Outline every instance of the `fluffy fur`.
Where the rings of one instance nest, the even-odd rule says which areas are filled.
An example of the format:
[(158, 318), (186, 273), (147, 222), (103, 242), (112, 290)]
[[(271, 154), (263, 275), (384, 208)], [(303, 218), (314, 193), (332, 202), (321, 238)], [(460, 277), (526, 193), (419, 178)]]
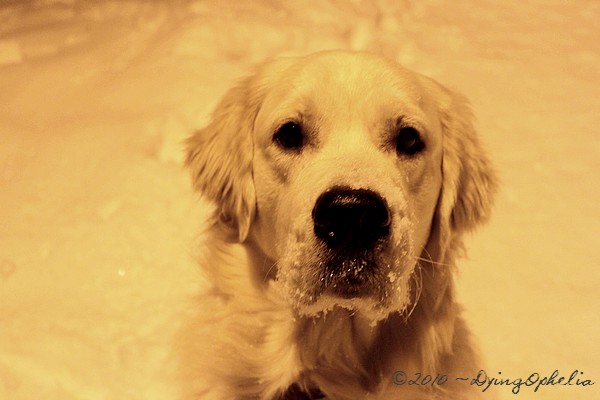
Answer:
[[(497, 181), (474, 130), (467, 101), (432, 80), (371, 54), (327, 51), (302, 58), (290, 58), (267, 62), (223, 96), (209, 125), (187, 140), (187, 162), (196, 189), (215, 204), (214, 218), (209, 222), (199, 261), (213, 287), (199, 299), (197, 315), (185, 329), (183, 375), (185, 398), (192, 399), (398, 399), (476, 399), (481, 391), (451, 377), (472, 376), (482, 367), (455, 298), (455, 259), (462, 251), (462, 236), (488, 218)], [(319, 194), (339, 185), (376, 191), (387, 201), (392, 219), (389, 241), (372, 252), (371, 267), (378, 271), (373, 295), (337, 298), (318, 282), (326, 256), (313, 231), (311, 211)], [(426, 147), (422, 154), (412, 157), (399, 156), (392, 146), (398, 124), (414, 126), (423, 134)], [(302, 125), (306, 143), (300, 151), (283, 150), (274, 139), (274, 132), (289, 120)], [(393, 372), (400, 370), (410, 374), (447, 374), (449, 382), (438, 386), (394, 385)]]

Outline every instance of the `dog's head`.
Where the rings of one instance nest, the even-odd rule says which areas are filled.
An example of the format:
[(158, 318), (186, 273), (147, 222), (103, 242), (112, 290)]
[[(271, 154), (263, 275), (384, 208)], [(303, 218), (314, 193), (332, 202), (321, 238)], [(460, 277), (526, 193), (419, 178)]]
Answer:
[(262, 65), (255, 74), (228, 92), (217, 108), (209, 125), (189, 139), (187, 160), (196, 188), (218, 204), (218, 210), (224, 229), (234, 229), (239, 239), (259, 248), (275, 267), (263, 271), (300, 314), (314, 314), (339, 306), (363, 312), (374, 319), (380, 319), (395, 311), (402, 311), (411, 303), (412, 277), (418, 263), (427, 260), (443, 264), (447, 249), (454, 247), (462, 232), (469, 230), (488, 216), (495, 185), (495, 177), (473, 129), (470, 112), (465, 100), (429, 79), (376, 56), (349, 52), (325, 52), (302, 58), (283, 59)]

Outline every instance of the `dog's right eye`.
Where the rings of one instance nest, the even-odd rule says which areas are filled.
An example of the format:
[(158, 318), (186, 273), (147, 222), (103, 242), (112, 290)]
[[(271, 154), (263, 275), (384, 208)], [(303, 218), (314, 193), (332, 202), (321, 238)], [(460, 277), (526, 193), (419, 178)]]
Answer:
[(301, 125), (298, 123), (289, 121), (278, 128), (273, 137), (273, 141), (278, 144), (282, 148), (288, 150), (297, 150), (301, 149), (304, 143), (304, 136)]
[(405, 127), (400, 130), (396, 139), (396, 150), (398, 154), (402, 154), (406, 155), (411, 156), (415, 155), (423, 150), (425, 146), (418, 131), (411, 127)]

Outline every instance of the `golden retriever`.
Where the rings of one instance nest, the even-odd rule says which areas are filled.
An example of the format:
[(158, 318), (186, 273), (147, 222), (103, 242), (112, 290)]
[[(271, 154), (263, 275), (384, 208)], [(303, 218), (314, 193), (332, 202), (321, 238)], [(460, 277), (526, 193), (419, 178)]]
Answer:
[(217, 206), (208, 228), (200, 262), (213, 287), (201, 297), (199, 314), (187, 332), (186, 399), (330, 399), (337, 400), (378, 399), (472, 399), (481, 396), (481, 389), (457, 378), (472, 378), (482, 367), (455, 298), (455, 260), (462, 250), (462, 236), (488, 218), (496, 185), (494, 172), (473, 127), (467, 100), (425, 77), (378, 56), (356, 52), (332, 51), (268, 62), (258, 67), (254, 74), (227, 92), (213, 114), (211, 123), (187, 140), (187, 163), (196, 189)]

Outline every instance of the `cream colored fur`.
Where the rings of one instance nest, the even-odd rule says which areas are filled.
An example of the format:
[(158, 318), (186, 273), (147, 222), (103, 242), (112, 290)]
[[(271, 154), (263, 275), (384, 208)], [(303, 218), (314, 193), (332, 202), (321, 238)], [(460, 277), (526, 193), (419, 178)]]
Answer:
[[(291, 58), (268, 62), (228, 92), (217, 107), (210, 124), (189, 138), (187, 163), (196, 189), (216, 204), (216, 212), (207, 229), (199, 262), (213, 287), (198, 299), (196, 317), (187, 325), (181, 342), (184, 397), (188, 399), (285, 399), (286, 388), (295, 383), (306, 390), (317, 388), (329, 399), (411, 399), (474, 399), (482, 397), (480, 390), (462, 382), (451, 382), (453, 376), (473, 376), (482, 366), (454, 295), (455, 260), (462, 250), (462, 235), (488, 219), (496, 186), (494, 172), (475, 134), (467, 101), (428, 78), (402, 68), (384, 59), (363, 53), (325, 52), (302, 58)], [(376, 190), (386, 198), (394, 215), (392, 250), (380, 256), (390, 267), (390, 300), (322, 300), (311, 276), (320, 262), (309, 215), (317, 196), (335, 183)], [(427, 134), (426, 153), (415, 160), (399, 160), (397, 155), (385, 149), (386, 122), (398, 116), (420, 127)], [(301, 119), (312, 128), (311, 145), (298, 155), (286, 154), (273, 146), (272, 135), (278, 125), (291, 118)], [(435, 387), (393, 385), (393, 372), (399, 370), (410, 373), (445, 374), (451, 378), (447, 384)]]

